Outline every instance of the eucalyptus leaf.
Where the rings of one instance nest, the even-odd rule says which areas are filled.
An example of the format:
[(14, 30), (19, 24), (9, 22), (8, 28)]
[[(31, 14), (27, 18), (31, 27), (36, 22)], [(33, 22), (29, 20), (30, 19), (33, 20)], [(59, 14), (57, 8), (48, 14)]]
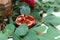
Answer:
[(60, 4), (60, 0), (56, 0), (54, 1), (58, 4)]
[(20, 37), (15, 34), (13, 34), (13, 40), (20, 40)]
[(23, 40), (38, 40), (38, 37), (35, 31), (32, 31), (30, 30), (26, 37), (23, 38)]
[(37, 32), (44, 32), (46, 28), (45, 26), (36, 26), (38, 27), (34, 27), (33, 30)]
[(54, 2), (56, 0), (42, 0), (43, 3), (50, 2)]
[(28, 31), (28, 26), (25, 24), (20, 25), (16, 30), (15, 33), (17, 36), (21, 35), (19, 36), (25, 35), (26, 35), (26, 34)]
[(55, 26), (59, 25), (60, 24), (59, 20), (60, 22), (60, 17), (58, 17), (53, 15), (49, 15), (47, 16), (42, 20), (48, 23), (50, 23)]
[(0, 40), (7, 40), (8, 38), (7, 34), (5, 33), (0, 32)]
[(47, 14), (52, 14), (53, 10), (54, 12), (53, 8), (50, 8), (47, 10)]
[(30, 14), (30, 10), (29, 6), (23, 5), (20, 7), (20, 10), (21, 14)]
[(35, 0), (36, 3), (40, 6), (41, 6), (41, 2), (43, 1), (40, 0)]
[(20, 2), (18, 1), (16, 1), (16, 5), (19, 5)]
[(35, 9), (31, 14), (37, 21), (38, 19), (39, 21), (40, 17), (39, 11), (38, 13)]
[(13, 33), (15, 29), (15, 26), (11, 23), (7, 25), (6, 26), (4, 31), (7, 33), (8, 33), (8, 35), (14, 34)]
[[(60, 31), (56, 29), (55, 28), (50, 26), (47, 33), (43, 35), (37, 37), (39, 37), (39, 40), (58, 40), (54, 38), (59, 35), (60, 35)], [(60, 38), (59, 37), (59, 39), (60, 39)]]
[(12, 16), (10, 16), (9, 19), (9, 23), (14, 23), (13, 18), (12, 20)]

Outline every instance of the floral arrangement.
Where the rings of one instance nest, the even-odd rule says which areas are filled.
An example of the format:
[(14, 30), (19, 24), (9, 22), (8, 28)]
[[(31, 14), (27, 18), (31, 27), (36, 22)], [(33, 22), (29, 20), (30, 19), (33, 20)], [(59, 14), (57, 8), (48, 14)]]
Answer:
[(6, 10), (6, 14), (9, 14), (7, 16), (2, 19), (5, 21), (1, 22), (3, 24), (0, 24), (1, 28), (0, 35), (0, 40), (6, 40), (11, 37), (9, 36), (12, 36), (13, 40), (60, 40), (60, 38), (57, 38), (58, 35), (60, 35), (60, 31), (55, 27), (60, 24), (60, 17), (58, 17), (52, 14), (52, 12), (56, 12), (60, 11), (60, 0), (12, 0), (12, 12), (10, 15), (11, 10), (7, 9), (9, 10)]

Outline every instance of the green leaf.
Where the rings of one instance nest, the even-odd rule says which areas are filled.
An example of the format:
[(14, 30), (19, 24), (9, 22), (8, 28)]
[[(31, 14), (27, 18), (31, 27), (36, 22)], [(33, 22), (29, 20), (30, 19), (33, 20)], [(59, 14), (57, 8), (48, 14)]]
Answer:
[(58, 4), (60, 4), (60, 0), (56, 0), (54, 1)]
[(60, 22), (60, 17), (58, 17), (53, 15), (50, 15), (46, 16), (43, 20), (43, 21), (51, 24), (55, 26), (59, 25), (60, 24), (59, 20)]
[(52, 14), (53, 10), (53, 8), (49, 8), (47, 11), (47, 14)]
[(35, 31), (30, 30), (26, 37), (23, 38), (23, 40), (38, 40), (38, 37)]
[(20, 37), (15, 34), (13, 34), (13, 40), (20, 40)]
[(4, 33), (0, 32), (0, 40), (7, 40), (8, 39), (8, 35), (7, 37), (6, 33)]
[(18, 1), (16, 1), (16, 5), (19, 5), (20, 2)]
[[(50, 26), (47, 33), (41, 36), (37, 36), (39, 37), (39, 40), (58, 40), (54, 38), (59, 35), (60, 35), (60, 31), (56, 29), (55, 28)], [(59, 37), (59, 39), (60, 39), (60, 38)]]
[(50, 2), (54, 2), (56, 0), (42, 0), (43, 3)]
[(35, 0), (36, 3), (40, 6), (41, 6), (41, 0)]
[(48, 2), (48, 0), (42, 0), (43, 4), (44, 3)]
[(23, 5), (20, 7), (20, 10), (21, 14), (30, 14), (30, 10), (29, 6)]
[(40, 20), (40, 16), (39, 11), (38, 13), (35, 9), (31, 14), (36, 20)]
[(9, 18), (9, 23), (14, 23), (11, 15)]
[(21, 11), (17, 9), (13, 11), (12, 16), (14, 16), (19, 15), (19, 11)]
[(21, 35), (19, 36), (24, 35), (28, 32), (28, 26), (25, 24), (20, 25), (16, 30), (15, 33), (17, 36)]
[(6, 32), (10, 35), (14, 32), (15, 28), (15, 26), (11, 23), (7, 25), (6, 24), (5, 31)]
[(36, 26), (38, 27), (34, 27), (33, 30), (37, 32), (44, 32), (46, 28), (45, 26)]

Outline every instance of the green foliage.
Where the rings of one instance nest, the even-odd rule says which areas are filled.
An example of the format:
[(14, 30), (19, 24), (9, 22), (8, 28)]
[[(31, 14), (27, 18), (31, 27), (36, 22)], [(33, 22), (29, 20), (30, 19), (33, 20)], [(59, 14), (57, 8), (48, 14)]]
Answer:
[(9, 35), (12, 35), (15, 29), (15, 26), (11, 23), (7, 25), (6, 26), (4, 31)]
[(53, 15), (49, 15), (47, 16), (42, 20), (44, 21), (51, 24), (55, 26), (59, 25), (60, 24), (59, 20), (60, 22), (60, 17), (57, 17)]
[(30, 14), (30, 10), (29, 6), (23, 5), (20, 7), (20, 10), (21, 14)]
[(13, 40), (20, 40), (19, 36), (18, 36), (15, 34), (13, 34)]
[(50, 8), (47, 10), (47, 14), (51, 14), (53, 12), (53, 8)]
[(38, 32), (44, 32), (46, 28), (45, 26), (38, 26), (31, 29), (35, 31)]
[(7, 34), (6, 33), (2, 33), (2, 31), (0, 31), (0, 40), (7, 40), (8, 38)]
[(37, 3), (40, 7), (41, 5), (42, 0), (35, 0), (36, 4)]
[(50, 2), (55, 2), (55, 0), (42, 0), (43, 3)]
[[(60, 37), (56, 39), (54, 38), (57, 37), (60, 35), (60, 31), (58, 29), (57, 30), (55, 26), (60, 25), (60, 17), (59, 17), (52, 15), (52, 12), (56, 11), (60, 11), (60, 0), (34, 0), (35, 2), (35, 4), (33, 8), (29, 8), (31, 7), (25, 2), (19, 2), (22, 0), (15, 0), (14, 3), (13, 5), (12, 3), (13, 9), (12, 15), (8, 16), (9, 21), (8, 22), (10, 23), (6, 24), (6, 25), (4, 30), (0, 31), (0, 40), (7, 40), (10, 35), (12, 35), (13, 39), (14, 40), (60, 40)], [(22, 14), (27, 14), (33, 16), (35, 19), (35, 23), (36, 21), (35, 25), (31, 26), (33, 27), (29, 29), (27, 25), (25, 24), (21, 24), (19, 27), (17, 24), (16, 25), (14, 20), (16, 20), (16, 18), (19, 14), (20, 16)], [(43, 17), (44, 13), (48, 14), (47, 15), (46, 17)], [(43, 25), (42, 27), (42, 24), (45, 24), (45, 26)], [(6, 22), (1, 23), (3, 24)], [(44, 31), (46, 31), (46, 32), (45, 34)], [(47, 25), (48, 29), (46, 27)], [(15, 18), (12, 18), (13, 17)], [(40, 22), (40, 20), (41, 20), (41, 21)], [(0, 27), (1, 27), (1, 26), (0, 25)], [(46, 29), (47, 29), (48, 30), (46, 30)], [(38, 33), (39, 33), (39, 34), (38, 35)], [(40, 34), (41, 33), (43, 34)]]
[(20, 35), (21, 36), (27, 34), (28, 30), (28, 26), (25, 24), (20, 25), (16, 30), (15, 33), (18, 37)]
[(41, 19), (40, 18), (40, 16), (39, 12), (35, 11), (37, 10), (32, 10), (34, 11), (30, 14), (37, 20)]
[(32, 31), (30, 30), (27, 35), (27, 36), (22, 39), (25, 40), (38, 40), (38, 39), (37, 35), (35, 31)]
[[(54, 38), (60, 35), (60, 31), (56, 29), (55, 28), (50, 26), (47, 32), (48, 33), (46, 33), (43, 35), (39, 36), (39, 40), (58, 40)], [(59, 37), (59, 39), (60, 39), (60, 38)]]

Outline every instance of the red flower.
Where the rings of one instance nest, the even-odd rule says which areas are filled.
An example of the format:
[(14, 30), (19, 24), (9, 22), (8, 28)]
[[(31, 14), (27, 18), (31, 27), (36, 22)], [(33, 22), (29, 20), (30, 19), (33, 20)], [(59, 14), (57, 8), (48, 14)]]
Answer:
[(35, 20), (32, 16), (23, 14), (23, 15), (18, 16), (15, 22), (16, 22), (17, 25), (21, 25), (22, 23), (26, 23), (30, 29), (34, 23), (35, 25)]
[(33, 8), (35, 4), (35, 1), (33, 0), (21, 0), (21, 2), (25, 2), (31, 7), (29, 8)]
[(8, 7), (5, 11), (7, 15), (10, 15), (11, 13), (11, 9), (9, 8)]

